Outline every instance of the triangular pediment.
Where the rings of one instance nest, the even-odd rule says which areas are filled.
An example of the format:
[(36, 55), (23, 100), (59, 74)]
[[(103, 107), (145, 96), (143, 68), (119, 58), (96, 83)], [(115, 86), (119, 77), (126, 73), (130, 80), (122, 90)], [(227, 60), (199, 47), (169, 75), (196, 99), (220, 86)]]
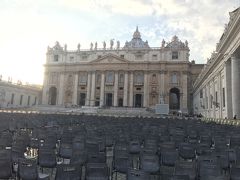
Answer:
[(89, 63), (98, 64), (116, 64), (129, 63), (129, 61), (113, 54), (109, 54), (111, 53), (107, 54), (103, 56), (100, 58), (94, 60)]

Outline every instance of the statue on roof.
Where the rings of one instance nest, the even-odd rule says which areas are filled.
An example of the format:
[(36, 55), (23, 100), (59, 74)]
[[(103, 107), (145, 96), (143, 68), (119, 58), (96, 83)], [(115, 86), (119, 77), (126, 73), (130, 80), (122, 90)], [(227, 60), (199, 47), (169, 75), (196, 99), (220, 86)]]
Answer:
[(185, 46), (188, 47), (188, 41), (186, 39), (185, 44)]
[(93, 50), (93, 43), (91, 42), (90, 46), (90, 50)]
[(106, 47), (106, 42), (104, 40), (103, 44), (103, 48), (105, 51)]
[(110, 49), (112, 49), (114, 44), (114, 39), (111, 39), (110, 42)]
[(164, 39), (162, 41), (162, 46), (160, 47), (164, 48), (165, 47), (165, 43), (166, 43)]
[(121, 48), (120, 47), (120, 41), (117, 41), (117, 49)]
[(81, 47), (80, 43), (78, 43), (77, 48), (78, 51), (80, 51), (80, 45)]
[(95, 48), (93, 49), (97, 50), (97, 42), (95, 42)]
[(64, 51), (67, 51), (67, 44), (65, 44), (64, 47)]

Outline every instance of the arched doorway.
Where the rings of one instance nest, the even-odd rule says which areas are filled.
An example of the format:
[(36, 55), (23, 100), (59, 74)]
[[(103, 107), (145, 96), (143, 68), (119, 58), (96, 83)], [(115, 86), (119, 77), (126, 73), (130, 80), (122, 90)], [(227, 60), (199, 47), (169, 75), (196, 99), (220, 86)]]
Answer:
[(57, 88), (55, 87), (51, 87), (49, 90), (49, 99), (48, 104), (52, 105), (56, 105), (57, 90)]
[(172, 88), (171, 90), (170, 88), (169, 99), (169, 109), (172, 110), (179, 110), (180, 108), (180, 90), (177, 88)]

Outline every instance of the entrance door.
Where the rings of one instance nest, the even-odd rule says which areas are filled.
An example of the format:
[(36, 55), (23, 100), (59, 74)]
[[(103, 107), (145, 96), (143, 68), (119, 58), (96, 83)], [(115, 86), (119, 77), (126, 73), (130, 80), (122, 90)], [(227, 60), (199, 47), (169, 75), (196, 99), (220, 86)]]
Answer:
[(80, 97), (79, 104), (81, 106), (85, 106), (85, 104), (86, 94), (84, 93), (80, 93)]
[(135, 107), (142, 107), (142, 94), (136, 94), (135, 97)]
[(118, 105), (119, 107), (123, 107), (123, 98), (119, 98), (118, 101)]
[(112, 106), (112, 101), (113, 97), (112, 99), (112, 93), (107, 93), (106, 96), (106, 106)]
[(170, 88), (169, 101), (169, 109), (174, 110), (179, 110), (180, 108), (180, 90), (177, 88), (172, 88), (171, 90)]
[(55, 87), (51, 87), (49, 90), (49, 100), (48, 104), (52, 105), (56, 105), (57, 92), (57, 88)]

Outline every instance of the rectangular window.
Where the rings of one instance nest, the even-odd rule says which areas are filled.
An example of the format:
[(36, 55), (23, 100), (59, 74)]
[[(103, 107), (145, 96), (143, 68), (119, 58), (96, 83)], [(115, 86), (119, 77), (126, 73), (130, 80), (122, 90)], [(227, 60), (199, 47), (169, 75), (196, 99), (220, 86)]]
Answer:
[(14, 102), (14, 94), (12, 94), (11, 99), (11, 104), (15, 103)]
[(172, 54), (172, 59), (178, 59), (178, 52), (177, 51), (173, 51)]
[(35, 106), (37, 102), (37, 97), (35, 97), (34, 104)]
[(99, 59), (103, 56), (100, 55), (98, 55), (98, 59)]
[(210, 99), (210, 108), (212, 108), (213, 102), (213, 96), (211, 94)]
[(82, 83), (86, 83), (87, 81), (87, 73), (81, 73), (79, 77), (79, 83), (81, 84)]
[(20, 98), (20, 105), (22, 105), (23, 95), (21, 95)]
[(136, 60), (140, 60), (144, 57), (141, 55), (136, 55), (135, 58)]
[(222, 95), (223, 107), (225, 107), (225, 88), (222, 88)]
[(82, 55), (82, 60), (87, 60), (88, 56), (84, 55), (83, 57)]
[(74, 56), (70, 56), (70, 61), (73, 61), (74, 60)]
[(206, 95), (206, 109), (208, 109), (208, 97)]
[(59, 59), (59, 56), (58, 55), (54, 55), (54, 60), (56, 63)]
[(215, 101), (217, 107), (218, 99), (218, 92), (216, 90), (215, 95)]
[(120, 55), (120, 58), (124, 59), (124, 55)]
[(106, 83), (113, 83), (114, 81), (114, 73), (112, 72), (107, 72), (106, 77)]
[(203, 98), (203, 90), (201, 88), (200, 93), (200, 98)]
[(29, 107), (30, 103), (30, 96), (28, 96), (28, 102), (27, 104)]
[(152, 60), (157, 60), (157, 54), (153, 54), (155, 55), (152, 55)]

